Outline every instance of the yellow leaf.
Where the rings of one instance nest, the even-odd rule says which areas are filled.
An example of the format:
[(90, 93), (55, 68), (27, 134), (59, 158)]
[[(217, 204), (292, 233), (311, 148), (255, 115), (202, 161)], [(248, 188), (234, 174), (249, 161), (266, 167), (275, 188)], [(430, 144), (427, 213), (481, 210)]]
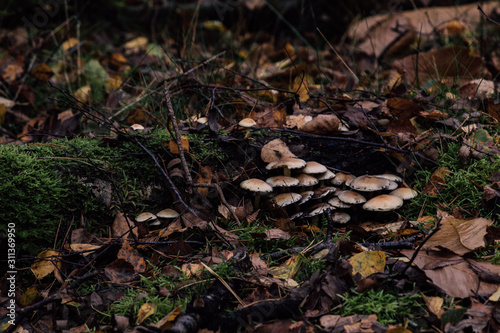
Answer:
[(34, 287), (29, 287), (21, 296), (20, 301), (20, 305), (23, 307), (29, 306), (33, 304), (35, 300), (38, 293), (37, 289)]
[(424, 300), (426, 304), (428, 309), (440, 319), (441, 315), (444, 311), (442, 308), (444, 302), (443, 298), (439, 297), (435, 297), (431, 296), (427, 297), (424, 296)]
[(75, 38), (69, 38), (68, 40), (62, 43), (61, 48), (65, 51), (66, 51), (71, 48), (77, 45), (80, 42)]
[(293, 91), (297, 92), (299, 96), (299, 101), (301, 102), (305, 102), (310, 99), (309, 92), (309, 85), (313, 82), (312, 78), (308, 75), (303, 75), (305, 76), (298, 76), (294, 79), (293, 86)]
[(166, 331), (170, 329), (173, 325), (173, 323), (177, 317), (178, 317), (181, 312), (181, 308), (179, 305), (178, 307), (171, 311), (171, 312), (154, 324), (152, 326), (159, 328), (163, 331)]
[(148, 317), (152, 315), (156, 312), (157, 307), (156, 304), (152, 303), (144, 303), (140, 308), (137, 315), (137, 323), (140, 324)]
[(282, 265), (273, 267), (269, 269), (269, 273), (274, 276), (273, 277), (281, 279), (290, 279), (294, 277), (298, 272), (301, 266), (302, 260), (302, 256), (298, 254), (295, 254), (284, 263)]
[(41, 279), (51, 273), (56, 269), (56, 264), (58, 269), (62, 268), (60, 260), (57, 256), (59, 256), (59, 252), (52, 250), (46, 250), (41, 252), (38, 256), (40, 258), (48, 258), (44, 260), (37, 259), (31, 266), (31, 270), (37, 279)]
[(181, 270), (185, 273), (187, 277), (199, 277), (203, 271), (204, 269), (203, 265), (199, 264), (191, 263), (187, 263), (182, 265)]
[(353, 275), (359, 273), (363, 279), (374, 273), (383, 272), (385, 268), (386, 260), (385, 253), (381, 251), (366, 251), (357, 254), (350, 258), (349, 261), (353, 268)]
[[(179, 154), (179, 152), (177, 144), (172, 138), (169, 142), (169, 148), (172, 154)], [(189, 141), (187, 137), (186, 136), (182, 136), (181, 139), (181, 145), (185, 152), (189, 152)]]
[(124, 45), (124, 47), (127, 51), (127, 53), (135, 53), (139, 51), (140, 50), (146, 50), (146, 47), (148, 43), (148, 39), (145, 37), (138, 37), (128, 42)]
[(498, 302), (500, 298), (500, 287), (499, 287), (496, 292), (492, 294), (489, 298), (489, 301), (496, 302)]
[(84, 257), (90, 254), (95, 253), (91, 250), (99, 249), (101, 247), (100, 245), (86, 244), (72, 243), (70, 246), (71, 249), (75, 252), (83, 252), (82, 254)]
[(86, 85), (76, 89), (78, 90), (74, 93), (74, 97), (79, 101), (84, 103), (88, 102), (89, 98), (89, 94), (91, 89), (90, 85)]

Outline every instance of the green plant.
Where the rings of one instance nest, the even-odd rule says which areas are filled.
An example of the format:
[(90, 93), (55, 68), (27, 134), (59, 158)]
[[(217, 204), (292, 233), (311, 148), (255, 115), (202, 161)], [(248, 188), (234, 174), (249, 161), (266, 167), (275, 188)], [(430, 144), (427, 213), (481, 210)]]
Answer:
[(350, 294), (343, 295), (339, 295), (343, 301), (341, 309), (338, 311), (344, 316), (359, 314), (369, 315), (373, 314), (377, 315), (378, 322), (384, 326), (398, 324), (402, 323), (406, 317), (411, 317), (416, 315), (422, 311), (423, 300), (420, 294), (416, 294), (409, 296), (400, 296), (395, 293), (381, 289), (377, 291), (373, 289), (362, 293), (354, 292)]

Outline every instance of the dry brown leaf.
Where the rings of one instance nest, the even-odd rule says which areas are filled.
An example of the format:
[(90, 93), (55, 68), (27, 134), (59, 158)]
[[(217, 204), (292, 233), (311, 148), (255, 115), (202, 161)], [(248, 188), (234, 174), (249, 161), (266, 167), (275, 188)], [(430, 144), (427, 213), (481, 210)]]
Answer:
[(39, 253), (37, 257), (40, 258), (35, 261), (30, 267), (31, 270), (37, 279), (41, 279), (48, 275), (56, 270), (60, 270), (62, 265), (61, 263), (60, 252), (53, 250), (46, 250)]
[(444, 302), (443, 298), (435, 296), (431, 296), (427, 297), (423, 295), (424, 300), (428, 309), (435, 315), (439, 318), (440, 318), (442, 313), (444, 313), (444, 311), (442, 307), (444, 303)]
[[(178, 146), (175, 140), (171, 139), (170, 141), (169, 139), (169, 149), (172, 154), (179, 154), (179, 151)], [(185, 136), (181, 136), (181, 144), (183, 149), (186, 153), (189, 152), (189, 141), (187, 137)]]
[(147, 318), (154, 314), (156, 312), (157, 308), (156, 304), (152, 303), (143, 303), (137, 313), (137, 323), (140, 324)]
[(202, 264), (192, 263), (186, 263), (182, 265), (181, 269), (187, 277), (199, 277), (203, 271), (204, 270), (204, 266)]
[(286, 117), (286, 122), (285, 127), (292, 129), (295, 128), (299, 131), (305, 124), (313, 119), (311, 116), (307, 115), (291, 115)]
[[(496, 291), (498, 287), (498, 283), (489, 283), (480, 281), (477, 275), (470, 267), (469, 263), (479, 267), (487, 267), (491, 274), (500, 275), (500, 266), (491, 265), (487, 265), (483, 262), (478, 262), (470, 259), (466, 260), (458, 256), (443, 256), (435, 251), (424, 252), (420, 251), (415, 259), (414, 264), (424, 271), (427, 277), (431, 280), (433, 284), (440, 288), (450, 296), (454, 297), (465, 298), (475, 296), (477, 291), (479, 295), (488, 297)], [(403, 250), (400, 252), (410, 259), (415, 251), (412, 250)], [(444, 266), (440, 264), (442, 262), (447, 263)]]
[(127, 240), (124, 240), (122, 246), (117, 255), (117, 258), (125, 260), (131, 264), (134, 269), (135, 273), (143, 273), (147, 268), (145, 259), (139, 254), (139, 252), (130, 245)]
[[(197, 175), (195, 179), (196, 184), (197, 183), (204, 184), (211, 184), (212, 179), (213, 177), (212, 172), (212, 168), (209, 166), (204, 166)], [(201, 195), (205, 196), (206, 197), (208, 193), (209, 188), (207, 187), (199, 187), (197, 188)]]
[(126, 283), (132, 281), (136, 277), (135, 272), (133, 267), (130, 263), (123, 259), (118, 259), (107, 265), (104, 269), (105, 276), (109, 279), (109, 281), (113, 283), (120, 284)]
[(266, 237), (265, 239), (267, 240), (280, 239), (288, 239), (291, 237), (289, 233), (284, 231), (280, 229), (274, 228), (275, 229), (270, 229), (265, 231)]
[(250, 259), (252, 264), (252, 266), (256, 272), (264, 276), (268, 274), (269, 268), (265, 261), (260, 258), (259, 254), (255, 251), (254, 252), (254, 253), (250, 255)]
[(319, 135), (327, 135), (332, 134), (338, 131), (340, 122), (337, 116), (333, 115), (318, 115), (309, 122), (304, 125), (301, 129), (302, 132), (311, 133)]
[(277, 161), (282, 158), (286, 158), (290, 157), (293, 158), (297, 157), (291, 152), (286, 144), (280, 139), (274, 139), (262, 147), (261, 154), (261, 158), (264, 162), (269, 163)]
[(423, 194), (431, 196), (436, 196), (446, 187), (446, 183), (445, 178), (451, 173), (447, 167), (440, 167), (433, 172), (429, 181), (426, 185), (422, 191)]
[(280, 107), (281, 108), (268, 108), (263, 112), (256, 114), (257, 119), (257, 123), (259, 127), (282, 127), (286, 122), (286, 118), (287, 114), (284, 108)]
[[(111, 236), (113, 237), (124, 238), (129, 238), (130, 236), (130, 230), (129, 225), (127, 222), (127, 220), (122, 212), (118, 212), (113, 223), (111, 230)], [(134, 226), (133, 222), (129, 220), (129, 221), (131, 223), (132, 231), (136, 237), (138, 234), (137, 228), (134, 228)]]
[(440, 228), (426, 243), (424, 249), (430, 250), (438, 247), (445, 248), (459, 255), (463, 255), (470, 252), (485, 246), (485, 236), (487, 233), (487, 227), (492, 225), (493, 221), (482, 218), (477, 218), (469, 220), (463, 220), (457, 219), (452, 216), (444, 216), (441, 221)]

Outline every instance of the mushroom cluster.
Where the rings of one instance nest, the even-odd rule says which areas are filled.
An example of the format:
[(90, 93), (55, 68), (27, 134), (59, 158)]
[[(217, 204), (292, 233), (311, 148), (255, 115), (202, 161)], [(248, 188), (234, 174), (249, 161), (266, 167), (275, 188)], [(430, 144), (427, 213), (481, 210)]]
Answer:
[(357, 213), (359, 205), (364, 211), (385, 212), (392, 211), (402, 206), (404, 201), (414, 198), (418, 193), (412, 189), (398, 186), (403, 182), (400, 177), (390, 174), (354, 176), (343, 172), (334, 173), (321, 164), (313, 161), (307, 162), (297, 158), (283, 158), (267, 165), (266, 169), (271, 170), (282, 169), (282, 175), (272, 176), (263, 181), (259, 179), (249, 179), (242, 182), (241, 187), (250, 191), (256, 192), (255, 204), (257, 208), (261, 193), (269, 193), (272, 197), (274, 204), (283, 208), (292, 205), (296, 208), (287, 212), (291, 219), (312, 217), (314, 225), (317, 221), (318, 217), (328, 209), (332, 210), (332, 221), (339, 224), (347, 223), (351, 218), (350, 213)]

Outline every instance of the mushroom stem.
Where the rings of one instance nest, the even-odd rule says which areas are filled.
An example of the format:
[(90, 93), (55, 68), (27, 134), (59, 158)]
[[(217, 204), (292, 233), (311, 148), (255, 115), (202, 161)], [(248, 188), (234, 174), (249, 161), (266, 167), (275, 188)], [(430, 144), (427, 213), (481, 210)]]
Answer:
[(256, 192), (254, 203), (254, 208), (257, 209), (259, 208), (260, 200), (261, 195), (260, 192)]
[(286, 176), (290, 177), (291, 175), (291, 169), (287, 167), (286, 166), (283, 170), (284, 174), (284, 176)]
[(246, 131), (246, 135), (245, 133), (244, 139), (247, 139), (250, 135), (250, 128), (247, 128)]

